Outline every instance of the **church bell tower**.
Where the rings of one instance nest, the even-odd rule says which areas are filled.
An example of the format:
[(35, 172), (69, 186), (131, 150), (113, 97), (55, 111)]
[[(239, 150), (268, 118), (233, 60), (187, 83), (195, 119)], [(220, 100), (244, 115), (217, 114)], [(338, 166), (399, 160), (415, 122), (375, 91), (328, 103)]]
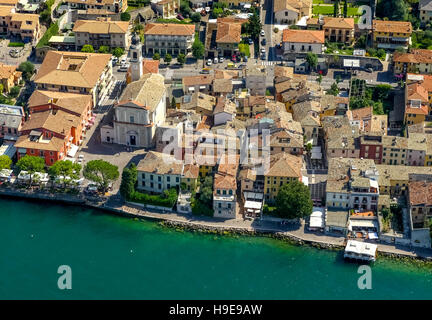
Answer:
[(132, 82), (141, 79), (143, 72), (142, 46), (139, 37), (136, 33), (132, 36), (131, 47), (130, 45), (131, 61), (130, 59), (131, 65), (131, 80)]

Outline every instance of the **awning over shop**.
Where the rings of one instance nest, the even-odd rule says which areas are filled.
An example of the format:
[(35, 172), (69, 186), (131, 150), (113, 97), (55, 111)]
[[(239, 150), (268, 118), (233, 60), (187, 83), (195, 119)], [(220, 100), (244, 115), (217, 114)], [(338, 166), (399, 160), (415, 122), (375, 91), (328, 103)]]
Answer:
[(74, 157), (76, 153), (78, 150), (78, 146), (77, 146), (73, 144), (72, 145), (70, 149), (67, 153), (67, 156), (72, 157)]

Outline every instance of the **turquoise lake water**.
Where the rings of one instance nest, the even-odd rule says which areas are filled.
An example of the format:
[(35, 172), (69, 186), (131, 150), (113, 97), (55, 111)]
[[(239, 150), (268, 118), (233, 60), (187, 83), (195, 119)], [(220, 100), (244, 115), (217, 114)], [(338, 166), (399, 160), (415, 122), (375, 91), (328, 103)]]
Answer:
[[(432, 266), (422, 266), (381, 258), (372, 266), (372, 290), (358, 290), (357, 281), (360, 276), (357, 272), (358, 265), (343, 262), (341, 252), (321, 250), (308, 247), (302, 247), (267, 238), (253, 237), (227, 237), (176, 231), (162, 227), (153, 222), (133, 220), (79, 207), (27, 202), (18, 200), (0, 200), (0, 299), (7, 299), (432, 299)], [(60, 265), (70, 265), (72, 272), (72, 290), (60, 290), (57, 286), (58, 275), (57, 270)]]

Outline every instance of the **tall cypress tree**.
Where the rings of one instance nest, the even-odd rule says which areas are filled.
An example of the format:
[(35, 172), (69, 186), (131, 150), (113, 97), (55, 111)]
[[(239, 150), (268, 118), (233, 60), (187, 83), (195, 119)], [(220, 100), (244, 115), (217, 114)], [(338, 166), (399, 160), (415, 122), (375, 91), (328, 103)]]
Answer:
[(347, 16), (348, 7), (347, 2), (349, 0), (345, 0), (344, 2), (343, 15), (345, 19)]
[(335, 0), (334, 7), (334, 17), (338, 17), (339, 11), (339, 0)]

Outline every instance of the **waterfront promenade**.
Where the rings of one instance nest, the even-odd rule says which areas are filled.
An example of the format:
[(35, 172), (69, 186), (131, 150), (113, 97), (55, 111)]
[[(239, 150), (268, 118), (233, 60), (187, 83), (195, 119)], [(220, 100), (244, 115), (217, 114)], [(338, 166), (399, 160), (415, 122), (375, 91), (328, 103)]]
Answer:
[[(305, 226), (304, 221), (297, 225), (277, 223), (278, 219), (266, 220), (221, 220), (210, 217), (189, 215), (181, 215), (174, 212), (160, 212), (145, 210), (132, 205), (124, 204), (119, 197), (115, 196), (110, 197), (108, 201), (89, 201), (83, 195), (61, 194), (52, 194), (48, 192), (32, 191), (24, 189), (0, 188), (0, 195), (12, 197), (17, 197), (38, 200), (48, 200), (77, 205), (84, 205), (92, 208), (105, 210), (115, 214), (123, 215), (131, 217), (143, 218), (163, 222), (171, 226), (185, 227), (191, 229), (206, 231), (226, 231), (234, 233), (249, 234), (267, 234), (279, 238), (288, 239), (301, 244), (308, 244), (324, 248), (337, 248), (342, 249), (345, 244), (345, 238), (341, 236), (332, 236), (317, 232), (309, 232)], [(403, 257), (420, 258), (432, 260), (432, 249), (426, 249), (395, 245), (378, 243), (378, 251), (383, 254), (392, 255)]]
[[(145, 211), (139, 208), (127, 205), (123, 205), (119, 207), (104, 207), (119, 212), (123, 212), (135, 216), (170, 222), (180, 226), (187, 225), (198, 228), (205, 227), (215, 229), (233, 231), (243, 231), (251, 233), (269, 233), (288, 238), (297, 242), (319, 245), (325, 247), (344, 248), (345, 244), (345, 238), (340, 236), (330, 236), (322, 233), (308, 232), (304, 222), (297, 226), (283, 225), (270, 221), (263, 220), (258, 222), (253, 220), (219, 220), (209, 217), (204, 217), (186, 216), (173, 213), (161, 213)], [(383, 254), (393, 255), (432, 260), (432, 249), (426, 249), (378, 243), (378, 251)]]

